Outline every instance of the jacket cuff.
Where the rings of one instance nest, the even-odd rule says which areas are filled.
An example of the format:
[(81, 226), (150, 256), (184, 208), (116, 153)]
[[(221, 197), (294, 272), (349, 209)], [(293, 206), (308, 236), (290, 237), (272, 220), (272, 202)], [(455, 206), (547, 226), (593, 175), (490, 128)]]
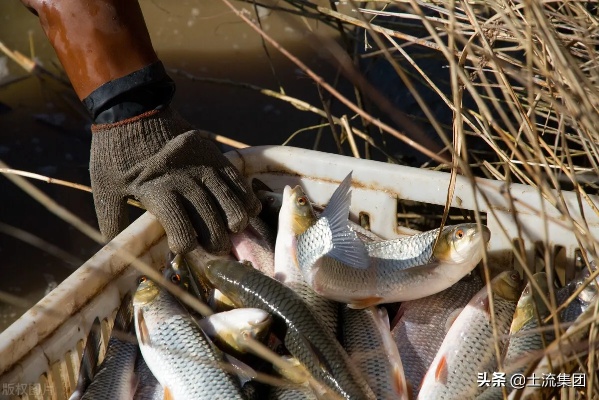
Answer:
[(95, 90), (87, 97), (83, 101), (94, 122), (99, 124), (114, 123), (135, 117), (150, 111), (164, 108), (170, 104), (175, 91), (175, 83), (167, 74), (162, 63), (158, 61), (120, 78), (107, 82)]

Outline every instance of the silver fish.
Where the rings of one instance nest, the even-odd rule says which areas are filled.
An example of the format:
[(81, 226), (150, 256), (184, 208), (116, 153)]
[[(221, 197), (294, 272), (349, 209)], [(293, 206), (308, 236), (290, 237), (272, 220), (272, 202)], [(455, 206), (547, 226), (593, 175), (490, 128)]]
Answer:
[(218, 364), (223, 361), (221, 352), (213, 346), (185, 308), (172, 295), (149, 280), (142, 278), (133, 300), (135, 320), (135, 329), (142, 354), (148, 366), (165, 391), (165, 397), (170, 397), (176, 400), (187, 399), (243, 399), (241, 388), (236, 379), (224, 371)]
[(399, 322), (393, 327), (392, 334), (402, 359), (405, 375), (413, 390), (414, 396), (418, 395), (418, 388), (433, 360), (454, 320), (462, 309), (483, 286), (482, 281), (478, 275), (473, 272), (472, 276), (461, 280), (449, 288), (441, 292), (421, 299), (401, 303), (397, 318)]
[(388, 314), (384, 308), (379, 309), (375, 307), (357, 310), (344, 307), (343, 312), (343, 345), (351, 359), (363, 375), (375, 394), (378, 400), (408, 399), (408, 392), (401, 357), (390, 333)]
[[(530, 355), (544, 346), (543, 333), (539, 331), (539, 322), (549, 314), (549, 309), (529, 282), (523, 291), (517, 304), (510, 330), (510, 337), (506, 349), (502, 364), (506, 372), (506, 389), (509, 394), (513, 389), (510, 383), (512, 375), (524, 373), (527, 362), (531, 360)], [(477, 399), (483, 400), (503, 400), (503, 392), (500, 386), (489, 386)], [(533, 278), (543, 293), (548, 293), (547, 275), (543, 272), (533, 274)], [(546, 343), (552, 342), (553, 338), (552, 332), (545, 332)]]
[[(556, 294), (557, 304), (560, 305), (564, 303), (574, 292), (585, 284), (584, 288), (576, 298), (572, 300), (560, 314), (560, 320), (563, 322), (572, 322), (593, 302), (598, 292), (597, 283), (595, 280), (590, 281), (590, 272), (588, 268), (583, 268), (576, 274), (575, 278), (564, 287), (559, 289)], [(593, 260), (590, 267), (591, 271), (595, 271), (597, 267)]]
[(350, 173), (334, 192), (327, 206), (319, 218), (315, 219), (307, 198), (299, 186), (294, 189), (285, 187), (281, 215), (284, 209), (294, 210), (291, 219), (293, 238), (289, 239), (290, 253), (302, 273), (307, 284), (319, 294), (329, 299), (349, 304), (352, 308), (364, 308), (372, 305), (417, 299), (442, 291), (458, 281), (472, 270), (482, 258), (484, 247), (490, 238), (490, 230), (484, 225), (479, 229), (478, 224), (463, 224), (444, 227), (440, 234), (438, 229), (412, 236), (378, 242), (363, 243), (348, 225), (351, 179)]
[[(304, 224), (304, 220), (316, 221), (316, 216), (312, 207), (307, 198), (304, 196), (293, 201), (288, 201), (280, 208), (278, 230), (275, 248), (275, 278), (292, 289), (305, 301), (315, 315), (327, 328), (332, 335), (337, 336), (338, 330), (339, 304), (318, 294), (306, 283), (302, 274), (297, 265), (296, 248), (297, 243), (296, 234), (299, 228), (297, 224)], [(297, 192), (298, 196), (304, 194)]]
[(349, 399), (374, 399), (374, 395), (364, 380), (352, 364), (347, 355), (334, 336), (330, 335), (304, 302), (292, 289), (252, 268), (237, 262), (217, 262), (209, 262), (205, 271), (209, 280), (237, 304), (247, 307), (256, 307), (269, 311), (277, 323), (287, 325), (284, 342), (289, 352), (297, 358), (315, 378), (344, 398)]
[(380, 242), (365, 243), (370, 260), (368, 269), (350, 268), (337, 260), (325, 257), (309, 268), (304, 265), (302, 270), (308, 283), (318, 293), (328, 298), (349, 304), (352, 308), (363, 308), (372, 305), (418, 299), (437, 293), (451, 286), (470, 272), (481, 261), (485, 244), (490, 240), (490, 232), (484, 224), (480, 230), (475, 223), (457, 225), (444, 227), (440, 235), (437, 229), (408, 237)]
[[(561, 340), (556, 340), (549, 344), (544, 350), (544, 356), (538, 363), (532, 374), (538, 377), (541, 377), (551, 373), (555, 374), (564, 373), (568, 374), (573, 372), (571, 360), (580, 357), (581, 353), (586, 352), (590, 340), (589, 333), (593, 331), (587, 328), (596, 320), (596, 310), (598, 305), (599, 299), (595, 298), (593, 304), (585, 309), (576, 319), (561, 337)], [(550, 386), (546, 387), (541, 385), (531, 386), (524, 386), (524, 389), (511, 392), (508, 398), (512, 399), (516, 397), (523, 400), (533, 400), (551, 398), (550, 393), (555, 389)], [(577, 364), (573, 366), (577, 369)]]
[[(493, 329), (491, 325), (490, 300), (486, 287), (478, 292), (454, 321), (423, 380), (418, 399), (426, 400), (431, 399), (461, 399), (465, 400), (473, 399), (485, 389), (477, 386), (478, 373), (490, 373), (496, 369)], [(520, 292), (522, 282), (519, 275), (516, 271), (504, 271), (492, 280), (491, 286), (494, 314), (498, 335), (502, 338), (507, 334)]]
[(138, 349), (132, 335), (133, 330), (132, 317), (131, 295), (127, 294), (123, 299), (116, 316), (113, 328), (104, 359), (95, 374), (92, 381), (83, 395), (81, 400), (102, 399), (132, 399), (137, 385), (137, 380), (134, 373), (134, 367), (138, 353)]

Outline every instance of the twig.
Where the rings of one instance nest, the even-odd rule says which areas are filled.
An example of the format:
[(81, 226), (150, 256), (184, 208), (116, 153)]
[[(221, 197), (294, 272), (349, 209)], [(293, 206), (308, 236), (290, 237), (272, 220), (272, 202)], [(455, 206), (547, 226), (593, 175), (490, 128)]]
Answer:
[[(92, 188), (88, 186), (71, 182), (49, 177), (42, 175), (33, 173), (26, 171), (18, 170), (6, 167), (0, 167), (0, 173), (8, 175), (16, 175), (23, 176), (28, 178), (33, 179), (44, 181), (48, 183), (55, 184), (72, 188), (92, 193)], [(140, 202), (133, 199), (127, 199), (127, 203), (133, 206), (137, 207), (141, 209), (145, 209), (143, 205)]]
[(347, 135), (348, 142), (355, 158), (361, 158), (353, 136), (351, 127), (348, 120), (347, 115), (346, 117), (345, 115), (341, 117), (341, 122)]

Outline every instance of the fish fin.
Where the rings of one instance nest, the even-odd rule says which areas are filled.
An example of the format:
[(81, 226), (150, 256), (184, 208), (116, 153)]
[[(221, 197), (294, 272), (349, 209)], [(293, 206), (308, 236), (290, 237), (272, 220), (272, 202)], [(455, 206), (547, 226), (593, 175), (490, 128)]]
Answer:
[(412, 400), (415, 398), (414, 395), (414, 390), (413, 386), (410, 382), (406, 380), (407, 392), (405, 398), (409, 399), (407, 400)]
[(183, 257), (182, 267), (187, 273), (190, 278), (189, 281), (189, 285), (197, 298), (204, 302), (207, 300), (206, 292), (201, 289), (202, 286), (197, 282), (197, 278), (191, 269), (190, 265), (185, 257)]
[(93, 322), (87, 337), (81, 360), (77, 382), (75, 389), (69, 398), (69, 400), (78, 400), (82, 397), (94, 376), (97, 368), (101, 342), (101, 323), (98, 317), (96, 317)]
[(447, 333), (461, 312), (464, 308), (465, 307), (460, 307), (462, 308), (458, 308), (455, 310), (447, 317), (445, 325), (445, 333)]
[(129, 384), (130, 384), (130, 391), (129, 393), (133, 394), (136, 392), (140, 382), (140, 377), (134, 373), (131, 376)]
[(387, 310), (384, 308), (370, 307), (369, 309), (372, 313), (373, 317), (373, 321), (380, 335), (385, 354), (387, 355), (388, 361), (392, 368), (391, 379), (397, 395), (398, 399), (405, 399), (408, 394), (407, 383), (401, 358), (396, 344), (391, 334), (389, 320)]
[(447, 377), (448, 373), (447, 368), (447, 360), (445, 355), (443, 355), (440, 360), (435, 370), (435, 379), (437, 382), (441, 382), (442, 384), (446, 384), (447, 382)]
[(352, 309), (362, 309), (379, 304), (385, 299), (382, 297), (374, 296), (372, 297), (365, 298), (354, 300), (352, 300), (352, 302), (348, 304), (348, 307)]
[(163, 400), (174, 400), (174, 396), (173, 396), (171, 391), (170, 390), (166, 385), (164, 388), (164, 391)]
[(393, 320), (390, 325), (390, 326), (393, 330), (397, 325), (403, 316), (404, 312), (405, 312), (404, 307), (400, 306)]
[(255, 370), (247, 364), (236, 358), (226, 353), (223, 353), (224, 361), (230, 364), (234, 369), (237, 377), (241, 386), (243, 386), (248, 382), (255, 378), (257, 374)]
[(488, 296), (485, 296), (482, 302), (484, 312), (490, 317), (491, 312), (490, 309), (490, 300)]
[(368, 253), (364, 244), (358, 237), (355, 231), (351, 229), (348, 223), (350, 202), (351, 200), (351, 171), (335, 191), (332, 196), (327, 206), (320, 217), (327, 219), (332, 236), (332, 248), (326, 255), (339, 261), (349, 266), (359, 269), (367, 269), (369, 265), (369, 258)]
[(141, 309), (140, 309), (138, 310), (137, 311), (137, 320), (139, 336), (138, 338), (140, 345), (145, 345), (150, 346), (151, 344), (149, 332)]
[(401, 399), (408, 397), (408, 392), (407, 383), (403, 371), (398, 368), (393, 367), (392, 374), (393, 386), (398, 398)]
[(132, 297), (130, 293), (127, 293), (123, 298), (121, 302), (120, 306), (116, 314), (113, 326), (113, 332), (122, 332), (126, 333), (131, 331), (133, 318), (133, 312)]

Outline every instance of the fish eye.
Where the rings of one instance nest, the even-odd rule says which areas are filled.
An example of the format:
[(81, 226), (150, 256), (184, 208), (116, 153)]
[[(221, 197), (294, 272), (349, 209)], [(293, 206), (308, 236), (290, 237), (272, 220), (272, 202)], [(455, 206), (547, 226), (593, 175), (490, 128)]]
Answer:
[(145, 276), (140, 276), (137, 281), (138, 284), (140, 284), (146, 281), (147, 281), (147, 277)]
[(175, 284), (179, 284), (181, 282), (181, 278), (179, 274), (175, 274), (170, 277), (171, 282)]
[(520, 277), (518, 273), (516, 272), (515, 272), (510, 275), (511, 280), (518, 281)]
[(455, 234), (456, 238), (460, 239), (464, 237), (465, 234), (463, 229), (460, 229), (456, 230)]
[(267, 202), (272, 204), (273, 203), (275, 202), (275, 198), (272, 196), (268, 196), (267, 198)]
[(303, 206), (307, 204), (307, 198), (304, 196), (297, 198), (297, 204), (301, 206)]

